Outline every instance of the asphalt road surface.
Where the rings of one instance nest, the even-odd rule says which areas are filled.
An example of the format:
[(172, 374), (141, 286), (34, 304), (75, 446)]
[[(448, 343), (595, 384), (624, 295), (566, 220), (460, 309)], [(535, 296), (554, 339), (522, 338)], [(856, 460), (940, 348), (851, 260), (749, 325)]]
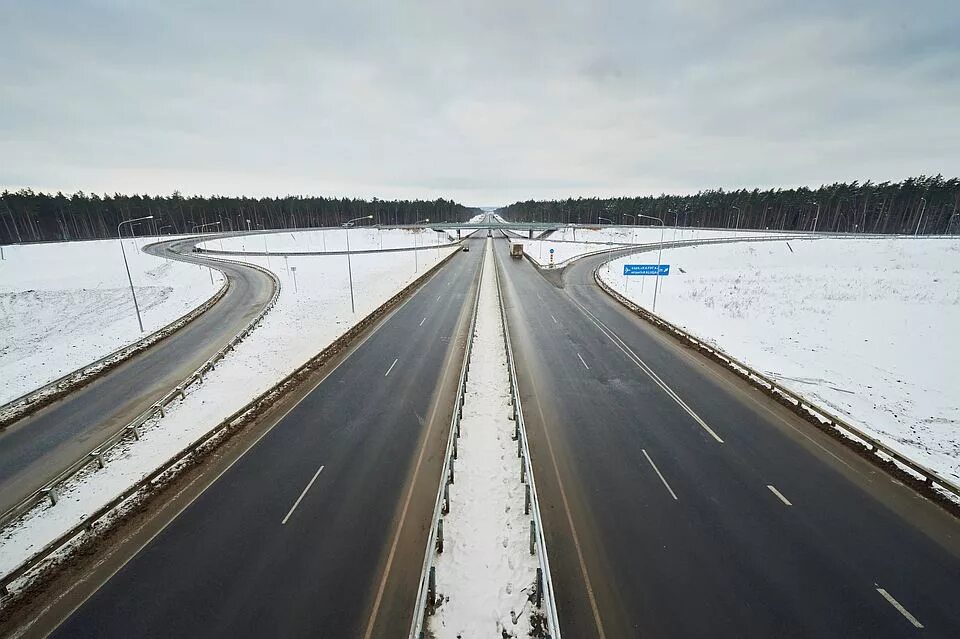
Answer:
[[(0, 431), (0, 512), (4, 512), (46, 484), (76, 460), (94, 448), (110, 434), (147, 409), (196, 369), (234, 336), (268, 303), (273, 291), (273, 280), (257, 270), (237, 264), (220, 263), (219, 268), (229, 277), (230, 287), (218, 303), (174, 334), (126, 360), (94, 381)], [(172, 242), (181, 250), (192, 244), (193, 240)]]
[[(505, 240), (497, 248), (520, 385), (564, 637), (960, 637), (960, 528), (956, 520), (743, 382), (645, 323), (604, 294), (593, 281), (593, 269), (609, 257), (585, 258), (549, 281), (526, 260), (510, 260)], [(670, 295), (668, 279), (661, 295)]]
[[(454, 399), (455, 387), (483, 250), (458, 253), (359, 345), (271, 429), (54, 631), (56, 637), (402, 637), (409, 628)], [(470, 241), (478, 249), (482, 240)]]

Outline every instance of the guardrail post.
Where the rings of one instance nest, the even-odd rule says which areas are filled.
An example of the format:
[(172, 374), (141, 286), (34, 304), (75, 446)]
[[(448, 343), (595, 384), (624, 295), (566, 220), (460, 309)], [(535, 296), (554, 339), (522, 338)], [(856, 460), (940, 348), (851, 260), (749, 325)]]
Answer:
[(92, 452), (91, 452), (89, 456), (96, 461), (97, 465), (99, 469), (102, 469), (106, 466), (103, 459), (103, 455), (102, 451), (97, 450)]
[(180, 399), (182, 402), (185, 398), (185, 394), (184, 389), (181, 385), (176, 388), (176, 394), (179, 394)]
[(453, 441), (452, 458), (457, 460), (458, 456), (458, 439), (455, 437)]
[(455, 475), (454, 468), (454, 460), (451, 459), (449, 463), (449, 483), (451, 484), (455, 483), (454, 479)]
[(438, 521), (437, 534), (437, 553), (442, 554), (444, 546), (443, 524), (443, 520), (441, 517)]
[(536, 572), (535, 604), (539, 609), (542, 605), (543, 593), (543, 575), (541, 567), (537, 567)]
[(522, 455), (522, 441), (519, 436), (518, 438), (517, 436), (517, 455), (519, 459)]
[(531, 493), (529, 484), (525, 484), (525, 499), (524, 514), (527, 515), (530, 513), (531, 501)]
[(436, 575), (435, 566), (431, 566), (429, 571), (428, 586), (428, 605), (431, 607), (435, 606), (436, 600)]
[(127, 426), (127, 430), (132, 432), (135, 441), (140, 441), (140, 434), (138, 425), (134, 424), (130, 424), (132, 425)]
[(531, 519), (530, 522), (530, 532), (529, 551), (531, 555), (535, 555), (535, 547), (536, 527), (535, 520)]
[(526, 484), (525, 477), (525, 470), (526, 464), (525, 464), (523, 459), (521, 457), (521, 461), (520, 468), (521, 468), (520, 475), (520, 480), (522, 484)]
[(59, 500), (59, 493), (56, 485), (50, 486), (44, 489), (45, 496), (50, 500), (52, 506), (56, 506)]
[(163, 418), (165, 417), (165, 412), (163, 407), (160, 403), (156, 403), (153, 408), (155, 412), (159, 412), (160, 417)]
[(443, 498), (444, 500), (441, 512), (444, 515), (449, 514), (450, 509), (449, 484), (450, 483), (444, 483)]

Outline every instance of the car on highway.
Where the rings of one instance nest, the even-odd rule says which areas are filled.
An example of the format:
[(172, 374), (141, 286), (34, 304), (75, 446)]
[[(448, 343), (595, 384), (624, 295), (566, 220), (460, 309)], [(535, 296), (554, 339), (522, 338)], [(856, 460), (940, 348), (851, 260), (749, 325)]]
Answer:
[(462, 249), (463, 252), (469, 252), (470, 249), (468, 245), (464, 245)]

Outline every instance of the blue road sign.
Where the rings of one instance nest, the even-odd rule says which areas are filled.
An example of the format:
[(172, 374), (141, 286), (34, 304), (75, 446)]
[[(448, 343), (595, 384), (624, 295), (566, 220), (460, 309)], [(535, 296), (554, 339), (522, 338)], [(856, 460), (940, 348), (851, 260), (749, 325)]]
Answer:
[(549, 250), (550, 255), (551, 253), (552, 255), (555, 251), (555, 249), (551, 248)]
[(623, 272), (624, 276), (669, 276), (670, 264), (624, 264)]

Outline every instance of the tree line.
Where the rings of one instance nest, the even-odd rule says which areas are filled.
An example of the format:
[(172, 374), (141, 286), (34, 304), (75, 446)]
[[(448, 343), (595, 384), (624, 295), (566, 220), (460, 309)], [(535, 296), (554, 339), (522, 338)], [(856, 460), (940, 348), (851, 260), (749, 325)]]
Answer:
[[(136, 234), (176, 234), (217, 230), (227, 231), (337, 226), (355, 218), (374, 216), (358, 223), (389, 225), (411, 224), (428, 219), (432, 221), (465, 221), (480, 211), (446, 200), (402, 200), (398, 201), (292, 196), (269, 198), (182, 196), (178, 191), (169, 196), (73, 194), (49, 194), (26, 189), (14, 192), (4, 191), (0, 197), (0, 243), (99, 239), (117, 237), (118, 225), (123, 221), (153, 215), (152, 219), (139, 222), (134, 230)], [(130, 234), (130, 228), (124, 227), (123, 234)]]
[(668, 195), (614, 198), (582, 198), (561, 200), (516, 202), (498, 212), (511, 221), (542, 221), (567, 224), (659, 224), (654, 217), (669, 225), (727, 228), (774, 229), (809, 231), (894, 234), (960, 234), (960, 178), (945, 179), (939, 175), (934, 177), (921, 176), (897, 182), (836, 183), (813, 189), (809, 188), (725, 191), (721, 189), (702, 191), (692, 195)]

